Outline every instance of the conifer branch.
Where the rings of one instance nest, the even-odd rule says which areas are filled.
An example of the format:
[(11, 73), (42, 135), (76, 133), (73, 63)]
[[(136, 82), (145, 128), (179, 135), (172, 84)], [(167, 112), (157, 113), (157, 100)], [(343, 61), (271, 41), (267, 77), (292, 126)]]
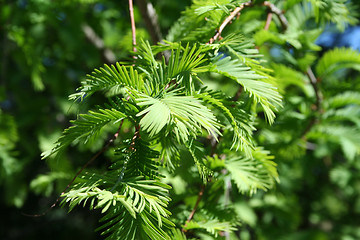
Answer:
[[(215, 35), (211, 38), (207, 44), (211, 44), (221, 37), (222, 32), (229, 23), (231, 24), (234, 17), (241, 14), (239, 13), (245, 8), (243, 7), (248, 7), (252, 5), (252, 1), (248, 1), (248, 2), (242, 4), (238, 7), (234, 9), (231, 13), (223, 22), (220, 26)], [(199, 204), (203, 196), (205, 188), (205, 187), (204, 183), (201, 187), (200, 191), (199, 191), (197, 199), (193, 209), (188, 218), (183, 228), (182, 227), (182, 232), (186, 232), (188, 231), (184, 229), (187, 225), (193, 218), (197, 210)], [(218, 141), (213, 137), (215, 136), (210, 136), (211, 147), (211, 151), (210, 155), (213, 156), (215, 155), (215, 152), (218, 145)], [(240, 86), (239, 90), (238, 90), (232, 100), (236, 102), (239, 98), (243, 90), (243, 86)], [(230, 186), (231, 188), (231, 184), (230, 182)]]

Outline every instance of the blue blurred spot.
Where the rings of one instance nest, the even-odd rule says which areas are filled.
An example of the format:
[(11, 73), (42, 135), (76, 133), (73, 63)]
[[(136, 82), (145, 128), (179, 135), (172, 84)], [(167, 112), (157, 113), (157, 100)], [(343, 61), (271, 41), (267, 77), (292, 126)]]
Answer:
[(11, 100), (7, 99), (1, 102), (0, 103), (0, 108), (4, 110), (10, 110), (13, 106), (13, 104)]
[(270, 49), (270, 53), (272, 57), (277, 58), (281, 58), (282, 54), (281, 49), (279, 46), (276, 45)]
[(98, 3), (94, 5), (94, 11), (97, 12), (101, 12), (105, 10), (106, 9), (104, 4)]
[(26, 8), (28, 4), (28, 1), (26, 0), (18, 0), (17, 3), (17, 5), (21, 8)]
[(329, 32), (323, 32), (316, 41), (316, 44), (322, 46), (327, 47), (325, 48), (330, 48), (330, 47), (335, 45), (335, 44), (337, 33)]
[(226, 58), (228, 55), (226, 53), (219, 51), (217, 55), (217, 56), (221, 56), (220, 59), (220, 60)]
[(71, 69), (67, 69), (65, 75), (66, 73), (66, 77), (71, 80), (74, 81), (78, 81), (79, 75), (75, 70)]
[[(349, 47), (355, 50), (360, 50), (360, 26), (351, 26), (353, 27), (348, 27), (343, 33), (339, 32), (335, 32), (330, 30), (325, 30), (325, 32), (321, 34), (317, 40), (316, 39), (316, 44), (317, 44), (325, 48), (344, 47)], [(327, 28), (331, 30), (331, 27)]]
[(61, 12), (57, 14), (56, 17), (58, 20), (63, 21), (66, 19), (66, 14), (63, 12)]
[(352, 48), (356, 50), (360, 50), (360, 26), (355, 26), (357, 27), (351, 27), (347, 29), (346, 30), (341, 36), (340, 41), (339, 41), (342, 46), (347, 46)]
[(52, 58), (46, 57), (45, 56), (42, 60), (43, 65), (47, 67), (53, 66), (55, 62)]

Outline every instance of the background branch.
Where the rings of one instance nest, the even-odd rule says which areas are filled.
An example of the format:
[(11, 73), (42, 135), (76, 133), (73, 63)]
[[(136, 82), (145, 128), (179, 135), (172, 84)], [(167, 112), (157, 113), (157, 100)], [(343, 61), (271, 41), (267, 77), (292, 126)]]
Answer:
[(309, 66), (306, 72), (306, 73), (314, 90), (316, 98), (316, 111), (320, 111), (322, 99), (322, 97), (321, 93), (318, 88), (318, 81), (313, 72), (311, 68)]
[[(314, 91), (316, 99), (315, 105), (313, 110), (316, 112), (321, 113), (322, 94), (320, 90), (318, 88), (318, 80), (315, 76), (311, 68), (309, 66), (306, 72), (306, 73), (310, 81), (310, 83)], [(301, 138), (304, 139), (306, 135), (318, 121), (318, 120), (317, 116), (313, 116), (301, 135)]]
[(288, 23), (287, 19), (284, 14), (282, 10), (278, 8), (273, 4), (268, 1), (266, 1), (262, 4), (267, 7), (268, 7), (271, 12), (277, 15), (281, 23), (284, 30), (285, 30), (285, 32), (288, 27)]
[(270, 11), (267, 15), (267, 19), (265, 25), (264, 30), (268, 30), (271, 22), (273, 13), (271, 12)]
[(106, 48), (104, 42), (95, 32), (89, 25), (85, 24), (83, 24), (82, 27), (82, 29), (87, 39), (98, 49), (102, 52), (102, 55), (106, 63), (108, 63), (108, 64), (116, 62), (116, 57), (114, 53), (108, 48)]
[(152, 4), (146, 0), (136, 0), (137, 6), (138, 6), (146, 27), (150, 35), (153, 44), (157, 44), (159, 42), (163, 39), (160, 29), (160, 26), (158, 21), (158, 17), (154, 8)]

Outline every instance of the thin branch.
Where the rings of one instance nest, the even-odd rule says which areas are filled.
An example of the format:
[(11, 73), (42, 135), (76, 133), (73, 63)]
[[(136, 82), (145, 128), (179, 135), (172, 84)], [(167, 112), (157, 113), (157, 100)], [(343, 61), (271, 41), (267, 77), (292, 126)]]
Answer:
[[(217, 39), (221, 38), (221, 34), (222, 32), (229, 23), (231, 23), (234, 17), (240, 14), (240, 12), (246, 7), (254, 6), (253, 5), (252, 1), (248, 1), (244, 3), (243, 3), (238, 7), (235, 8), (231, 13), (223, 22), (220, 26), (215, 35), (209, 40), (207, 44), (211, 44), (215, 42)], [(270, 9), (270, 13), (273, 13), (277, 15), (281, 23), (284, 30), (286, 30), (288, 26), (288, 22), (285, 16), (282, 11), (273, 4), (268, 1), (266, 1), (262, 4)], [(272, 14), (270, 17), (268, 13), (268, 19), (270, 18), (271, 19), (266, 21), (271, 21)]]
[(252, 1), (248, 1), (248, 2), (243, 3), (238, 7), (235, 8), (231, 13), (223, 22), (220, 26), (215, 35), (211, 38), (207, 44), (211, 44), (215, 42), (217, 39), (221, 37), (221, 34), (222, 32), (225, 28), (233, 19), (234, 18), (239, 14), (241, 13), (239, 12), (245, 8), (243, 7), (247, 7), (252, 5)]
[(233, 98), (231, 99), (235, 102), (238, 101), (238, 100), (240, 97), (243, 91), (243, 86), (242, 88), (241, 84), (238, 90), (235, 94)]
[(23, 212), (23, 215), (31, 217), (40, 217), (46, 215), (51, 209), (55, 207), (62, 197), (62, 195), (66, 192), (76, 179), (82, 172), (85, 169), (93, 162), (103, 153), (104, 153), (117, 138), (122, 127), (124, 120), (125, 119), (121, 120), (119, 127), (117, 131), (103, 148), (92, 157), (89, 161), (84, 164), (65, 188), (60, 195), (50, 207), (44, 212), (40, 214), (31, 215), (29, 214), (24, 214)]
[(95, 47), (101, 51), (104, 59), (108, 64), (113, 63), (116, 61), (116, 57), (114, 53), (108, 48), (106, 48), (104, 42), (95, 32), (89, 25), (85, 24), (83, 24), (82, 27), (82, 29), (86, 37)]
[(268, 30), (271, 22), (272, 21), (272, 17), (273, 13), (271, 12), (269, 12), (267, 16), (267, 19), (265, 25), (264, 30)]
[(318, 80), (315, 76), (311, 68), (309, 66), (306, 72), (307, 75), (310, 80), (310, 82), (314, 90), (316, 98), (316, 111), (320, 111), (322, 100), (321, 92), (319, 91), (318, 86)]
[(192, 219), (194, 215), (197, 210), (199, 204), (203, 196), (205, 188), (205, 185), (203, 184), (202, 183), (201, 187), (200, 191), (199, 191), (197, 199), (192, 211), (189, 216), (183, 228), (182, 227), (182, 232), (187, 232), (187, 230), (185, 230), (185, 228), (187, 225)]
[[(306, 72), (307, 75), (310, 81), (310, 83), (314, 91), (316, 100), (315, 105), (313, 110), (318, 113), (321, 113), (322, 111), (321, 109), (322, 97), (323, 99), (322, 94), (318, 87), (318, 80), (315, 76), (311, 68), (309, 67)], [(308, 124), (301, 135), (301, 138), (304, 139), (306, 135), (318, 121), (318, 120), (317, 116), (313, 116), (313, 117)]]
[(137, 150), (134, 148), (136, 139), (140, 138), (140, 125), (136, 125), (135, 128), (135, 132), (131, 142), (129, 150), (130, 149), (132, 151)]
[[(221, 135), (216, 135), (217, 139), (216, 140), (215, 136), (211, 135), (209, 136), (210, 138), (210, 143), (211, 147), (210, 156), (213, 157), (215, 156), (218, 145), (220, 141)], [(223, 131), (223, 129), (220, 129), (221, 134)]]
[(300, 137), (301, 139), (305, 140), (306, 138), (307, 133), (310, 132), (310, 131), (312, 128), (318, 121), (316, 117), (312, 117), (307, 125), (303, 131)]
[[(133, 2), (132, 0), (129, 0), (129, 8), (131, 24), (132, 34), (132, 38), (133, 52), (136, 52), (137, 51), (136, 46), (136, 30), (134, 17)], [(137, 56), (133, 56), (134, 60), (136, 57)]]
[(277, 15), (285, 31), (288, 27), (288, 22), (282, 10), (276, 7), (275, 5), (268, 1), (266, 1), (262, 4), (267, 7), (268, 7), (271, 12)]

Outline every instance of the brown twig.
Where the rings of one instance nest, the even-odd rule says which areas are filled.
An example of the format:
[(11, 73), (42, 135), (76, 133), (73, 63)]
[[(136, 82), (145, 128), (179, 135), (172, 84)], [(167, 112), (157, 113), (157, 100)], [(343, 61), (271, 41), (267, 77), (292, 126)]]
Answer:
[(314, 90), (316, 98), (316, 111), (320, 111), (322, 99), (321, 93), (318, 88), (318, 80), (315, 76), (311, 68), (309, 66), (306, 72), (307, 75), (310, 80), (310, 84), (311, 84)]
[(268, 1), (266, 1), (262, 4), (267, 7), (272, 13), (276, 14), (280, 21), (284, 30), (286, 30), (288, 27), (288, 22), (282, 10), (276, 7), (275, 5)]
[[(314, 91), (316, 100), (315, 105), (313, 108), (313, 111), (317, 112), (315, 113), (320, 113), (322, 112), (321, 108), (322, 98), (322, 94), (318, 87), (318, 80), (315, 76), (311, 68), (309, 67), (306, 72), (307, 75), (310, 81), (310, 83)], [(304, 130), (301, 135), (301, 138), (304, 139), (306, 135), (318, 121), (318, 117), (316, 115), (314, 116), (313, 116)]]
[(199, 191), (197, 199), (192, 211), (189, 216), (183, 228), (182, 227), (182, 232), (187, 232), (187, 230), (185, 228), (187, 225), (192, 219), (194, 215), (197, 210), (199, 204), (203, 196), (205, 188), (205, 186), (206, 185), (202, 184), (201, 187), (200, 191)]
[[(225, 27), (232, 21), (234, 17), (239, 17), (241, 11), (246, 7), (252, 6), (252, 1), (248, 1), (248, 2), (242, 4), (238, 7), (234, 9), (231, 13), (223, 22), (220, 26), (215, 35), (209, 40), (207, 44), (211, 44), (215, 42), (217, 39), (221, 37), (221, 34)], [(241, 85), (239, 89), (233, 98), (233, 101), (237, 101), (239, 98), (242, 92), (242, 88)]]
[(242, 91), (243, 93), (243, 88), (240, 84), (240, 86), (238, 90), (235, 94), (233, 98), (232, 97), (232, 101), (237, 102), (241, 95)]
[[(136, 30), (134, 17), (133, 2), (132, 0), (129, 0), (129, 5), (130, 19), (131, 23), (132, 37), (133, 52), (136, 52), (137, 51), (136, 46)], [(133, 56), (134, 60), (136, 57), (137, 56)]]
[(264, 28), (264, 30), (268, 30), (272, 20), (272, 16), (273, 14), (274, 13), (270, 12), (267, 14), (267, 18)]
[[(241, 11), (246, 7), (253, 6), (253, 4), (251, 0), (241, 4), (240, 6), (235, 8), (230, 14), (223, 22), (217, 30), (216, 34), (209, 40), (207, 44), (211, 44), (215, 42), (217, 39), (221, 38), (221, 34), (222, 32), (228, 24), (232, 22), (233, 19), (237, 16), (239, 16)], [(266, 24), (269, 25), (272, 17), (272, 13), (276, 14), (278, 17), (281, 23), (284, 30), (286, 30), (288, 26), (288, 22), (285, 16), (282, 11), (273, 4), (268, 1), (266, 1), (262, 4), (267, 7), (270, 11), (268, 15)], [(269, 27), (266, 25), (266, 29)]]
[(136, 139), (140, 138), (140, 125), (136, 125), (135, 127), (135, 131), (134, 135), (132, 139), (132, 141), (130, 145), (130, 148), (128, 148), (132, 151), (136, 150), (135, 149), (134, 147)]
[(300, 138), (303, 140), (306, 140), (306, 137), (305, 137), (308, 132), (310, 132), (310, 131), (314, 125), (318, 122), (316, 117), (312, 117), (301, 134)]
[(215, 42), (217, 39), (221, 37), (221, 34), (222, 32), (225, 28), (236, 16), (240, 14), (240, 11), (244, 9), (244, 7), (250, 6), (252, 5), (252, 1), (248, 1), (248, 2), (243, 3), (238, 7), (235, 8), (231, 13), (223, 22), (217, 30), (216, 34), (209, 40), (207, 44), (211, 44)]
[(119, 127), (117, 131), (104, 147), (92, 157), (89, 161), (85, 163), (72, 179), (52, 205), (44, 212), (40, 214), (30, 215), (32, 214), (24, 214), (23, 212), (23, 215), (31, 217), (40, 217), (46, 215), (49, 211), (55, 207), (62, 197), (62, 196), (69, 188), (80, 174), (86, 168), (93, 162), (103, 153), (107, 150), (112, 143), (116, 140), (122, 127), (124, 120), (125, 119), (121, 120)]

